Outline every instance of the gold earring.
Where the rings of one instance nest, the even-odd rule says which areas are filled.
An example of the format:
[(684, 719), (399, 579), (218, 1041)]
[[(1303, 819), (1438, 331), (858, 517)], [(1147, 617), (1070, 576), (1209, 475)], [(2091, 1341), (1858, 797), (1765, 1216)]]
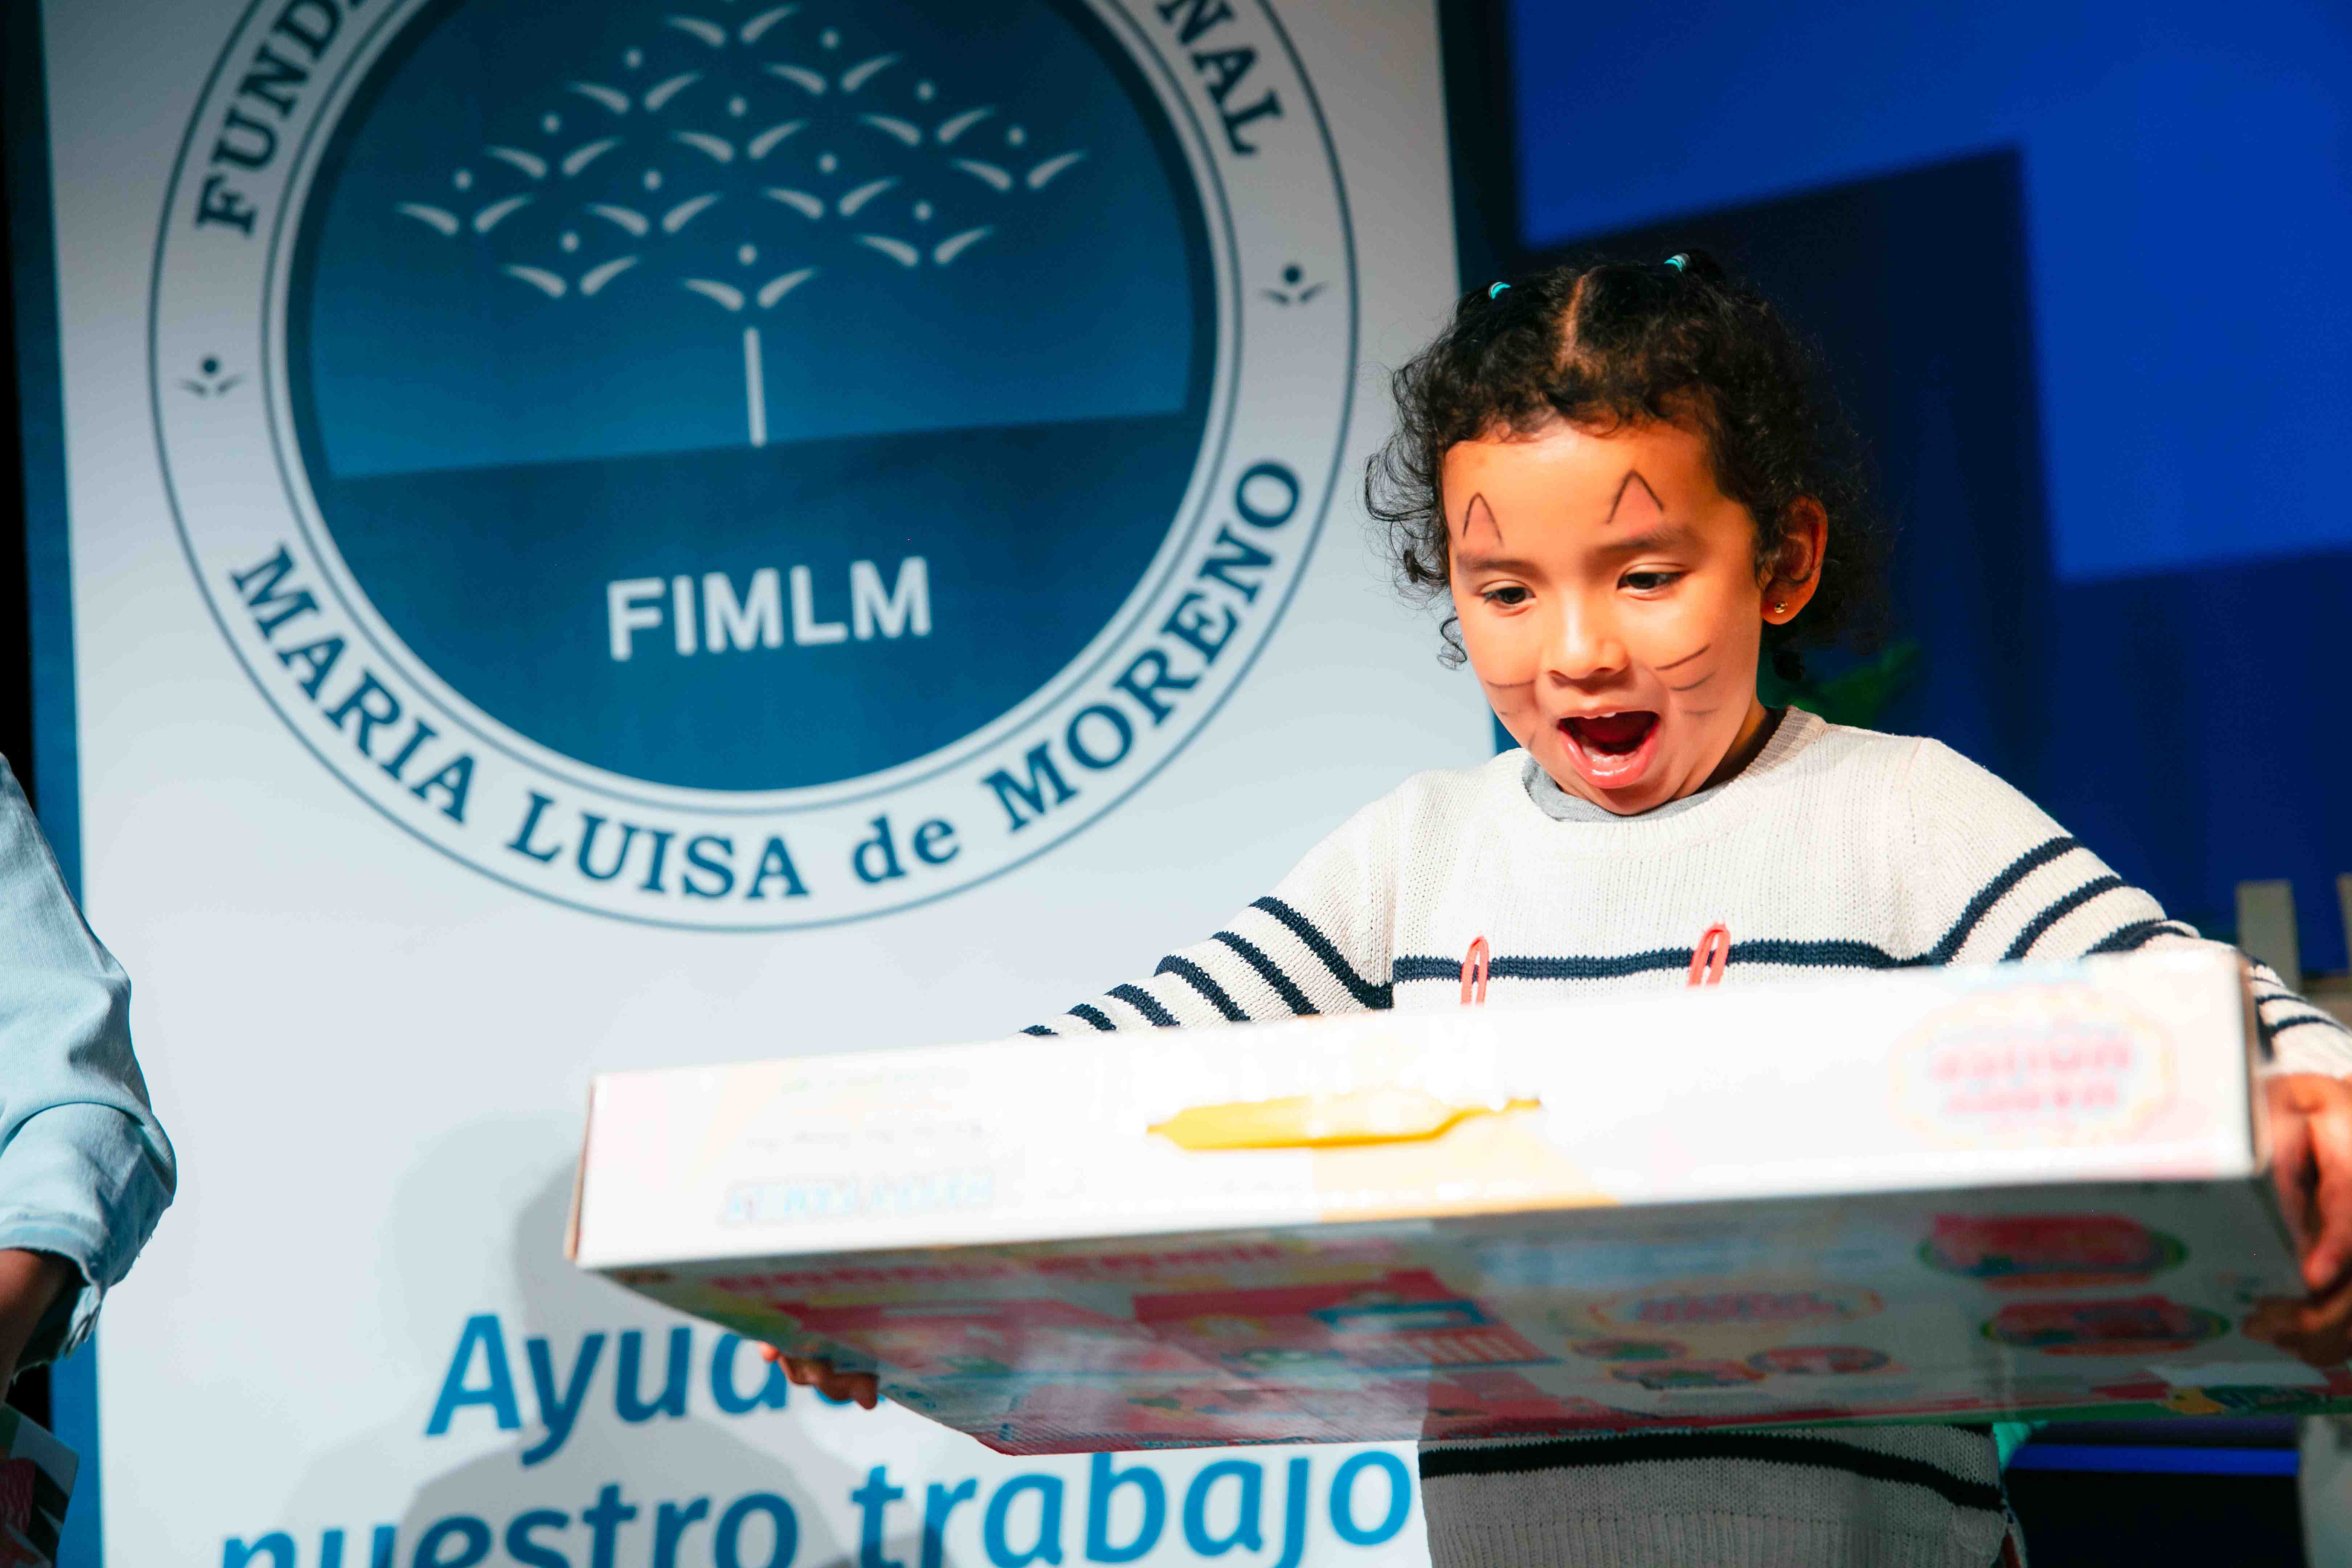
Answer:
[(1784, 614), (1787, 610), (1787, 605), (1786, 600), (1776, 602), (1775, 608), (1775, 614)]

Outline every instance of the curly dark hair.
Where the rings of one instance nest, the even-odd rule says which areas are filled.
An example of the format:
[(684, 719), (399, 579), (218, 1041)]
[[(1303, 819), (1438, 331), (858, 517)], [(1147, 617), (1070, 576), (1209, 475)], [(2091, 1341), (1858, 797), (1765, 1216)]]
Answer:
[[(1816, 594), (1799, 618), (1762, 633), (1773, 669), (1788, 680), (1802, 678), (1801, 649), (1850, 640), (1865, 648), (1876, 645), (1885, 621), (1882, 531), (1849, 423), (1826, 386), (1819, 355), (1770, 301), (1699, 251), (1669, 262), (1564, 266), (1464, 296), (1439, 337), (1391, 378), (1398, 415), (1395, 432), (1367, 467), (1366, 506), (1382, 525), (1399, 587), (1423, 601), (1444, 593), (1449, 581), (1448, 533), (1441, 489), (1442, 459), (1454, 444), (1504, 431), (1530, 435), (1557, 419), (1591, 429), (1662, 420), (1695, 425), (1706, 440), (1717, 486), (1755, 519), (1757, 571), (1769, 572), (1786, 536), (1791, 503), (1811, 497), (1829, 517), (1828, 546)], [(1464, 658), (1452, 619), (1444, 625), (1448, 663)]]

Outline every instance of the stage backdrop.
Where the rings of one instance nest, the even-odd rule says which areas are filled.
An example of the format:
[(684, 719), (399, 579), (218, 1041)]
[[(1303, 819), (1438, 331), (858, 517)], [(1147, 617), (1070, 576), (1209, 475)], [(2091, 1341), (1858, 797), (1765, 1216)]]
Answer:
[[(55, 245), (25, 276), (55, 315), (63, 416), (64, 538), (71, 554), (70, 650), (45, 640), (46, 768), (78, 754), (79, 783), (48, 789), (94, 923), (136, 979), (139, 1047), (184, 1169), (182, 1199), (105, 1315), (96, 1354), (98, 1481), (78, 1504), (73, 1561), (130, 1563), (299, 1568), (1118, 1562), (1414, 1563), (1423, 1553), (1408, 1455), (1327, 1449), (1011, 1463), (901, 1412), (832, 1408), (769, 1377), (746, 1347), (570, 1271), (558, 1252), (587, 1079), (598, 1070), (1003, 1036), (1213, 930), (1346, 815), (1417, 768), (1473, 763), (1489, 748), (1475, 689), (1438, 665), (1433, 620), (1397, 605), (1365, 533), (1356, 476), (1386, 422), (1381, 375), (1434, 326), (1455, 289), (1434, 31), (1428, 0), (53, 0), (45, 9), (46, 166)], [(92, 1439), (87, 1356), (60, 1377), (62, 1422)]]

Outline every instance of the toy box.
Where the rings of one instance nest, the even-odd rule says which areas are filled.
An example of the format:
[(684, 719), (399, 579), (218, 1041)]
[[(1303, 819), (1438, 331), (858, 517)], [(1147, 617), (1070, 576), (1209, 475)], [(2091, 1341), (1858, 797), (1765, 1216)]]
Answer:
[(62, 1524), (78, 1469), (78, 1457), (47, 1430), (12, 1407), (0, 1406), (0, 1568), (50, 1568), (58, 1552)]
[(1926, 970), (1793, 985), (1730, 985), (1538, 1008), (1496, 1006), (822, 1057), (599, 1078), (594, 1087), (571, 1237), (578, 1264), (741, 1333), (878, 1374), (886, 1395), (1008, 1452), (1063, 1452), (1245, 1442), (1391, 1439), (1820, 1422), (2352, 1408), (2352, 1374), (2311, 1369), (2238, 1331), (2255, 1300), (2301, 1291), (2270, 1181), (2250, 1002), (2238, 962), (2219, 948), (2039, 967)]

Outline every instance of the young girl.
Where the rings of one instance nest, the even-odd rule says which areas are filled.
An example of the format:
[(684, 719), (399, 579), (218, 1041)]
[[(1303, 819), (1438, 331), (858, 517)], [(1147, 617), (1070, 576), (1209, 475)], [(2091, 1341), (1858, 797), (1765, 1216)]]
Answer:
[[(1466, 296), (1437, 341), (1395, 377), (1399, 427), (1369, 479), (1405, 582), (1453, 599), (1452, 641), (1520, 748), (1472, 770), (1421, 774), (1357, 814), (1223, 931), (1030, 1034), (1210, 1025), (1376, 1008), (1456, 1007), (1465, 951), (1485, 939), (1495, 994), (1558, 997), (1682, 986), (1703, 950), (1721, 953), (1723, 984), (1922, 964), (2066, 959), (2199, 941), (2005, 784), (1935, 742), (1843, 728), (1757, 700), (1759, 658), (1832, 636), (1858, 596), (1864, 520), (1811, 393), (1814, 367), (1779, 312), (1698, 255), (1560, 269)], [(2008, 1524), (1994, 1444), (1979, 1428), (1923, 1427), (1654, 1435), (1432, 1447), (1421, 1459), (1430, 1546), (1437, 1568), (1553, 1563), (1990, 1565), (2004, 1553)], [(2305, 1234), (2308, 1300), (2266, 1307), (2250, 1327), (2317, 1362), (2341, 1362), (2352, 1347), (2352, 1036), (2257, 968), (2259, 1015), (2273, 1052), (2283, 1186)], [(795, 1376), (870, 1401), (871, 1381), (800, 1363)]]

